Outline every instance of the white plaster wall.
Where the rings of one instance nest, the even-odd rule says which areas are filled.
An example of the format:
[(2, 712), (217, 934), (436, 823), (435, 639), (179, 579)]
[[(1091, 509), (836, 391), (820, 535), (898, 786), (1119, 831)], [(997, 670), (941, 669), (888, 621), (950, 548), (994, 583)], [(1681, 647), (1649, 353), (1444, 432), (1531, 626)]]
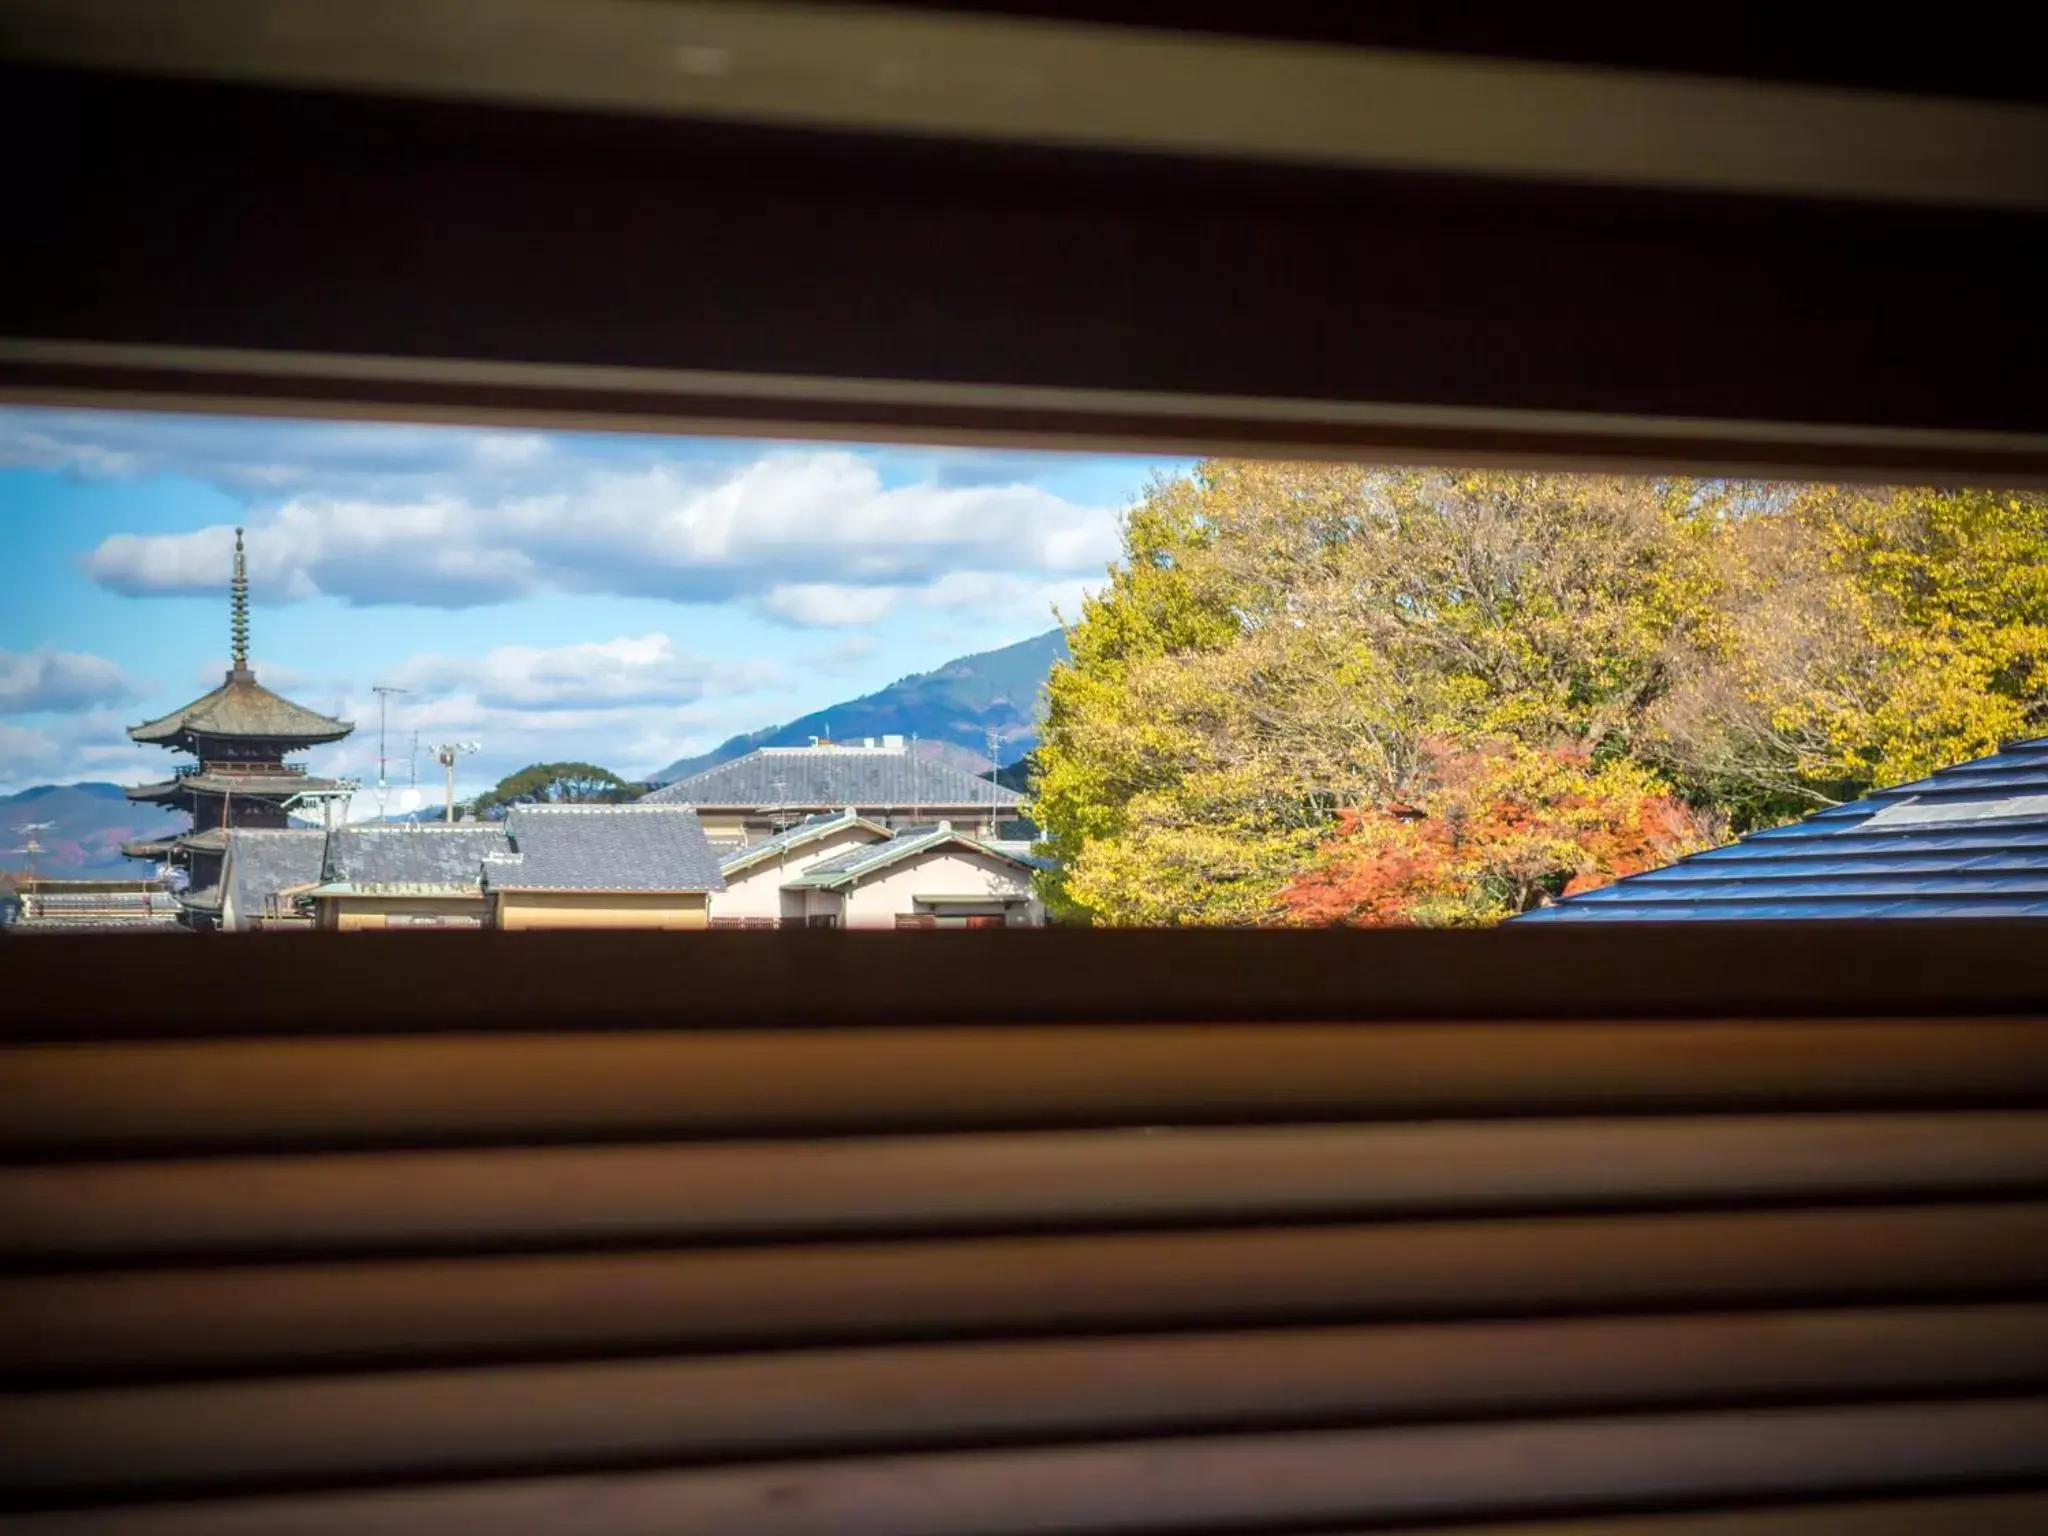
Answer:
[[(894, 864), (865, 880), (847, 893), (842, 921), (848, 927), (893, 927), (896, 916), (924, 910), (954, 911), (958, 908), (922, 909), (915, 903), (918, 896), (986, 895), (992, 899), (1031, 898), (1031, 872), (988, 856), (956, 847), (944, 847)], [(1026, 905), (1009, 908), (1008, 919), (1013, 926), (1039, 926), (1044, 922), (1042, 906), (1032, 897)]]
[(781, 859), (762, 863), (727, 877), (727, 889), (712, 894), (710, 911), (712, 918), (778, 918), (784, 914), (781, 890), (783, 883), (818, 861), (841, 853), (855, 845), (880, 841), (877, 833), (856, 826), (845, 828), (785, 853)]

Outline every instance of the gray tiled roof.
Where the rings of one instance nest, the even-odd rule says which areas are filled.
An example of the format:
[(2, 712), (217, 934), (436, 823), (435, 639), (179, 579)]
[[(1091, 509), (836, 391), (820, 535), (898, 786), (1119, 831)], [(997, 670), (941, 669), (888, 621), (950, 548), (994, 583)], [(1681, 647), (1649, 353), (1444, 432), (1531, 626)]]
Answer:
[(851, 828), (867, 828), (883, 839), (890, 835), (889, 828), (849, 811), (843, 811), (809, 817), (778, 834), (724, 855), (720, 861), (721, 870), (729, 874), (778, 857), (789, 850), (801, 847), (820, 837)]
[(339, 740), (352, 732), (353, 723), (318, 714), (276, 694), (257, 682), (252, 671), (230, 671), (221, 686), (166, 716), (128, 728), (128, 736), (138, 742), (190, 747), (195, 737), (226, 737), (314, 744)]
[[(326, 834), (318, 830), (233, 829), (228, 832), (225, 877), (237, 916), (246, 918), (263, 913), (268, 897), (285, 889), (319, 882)], [(207, 906), (216, 904), (197, 891), (186, 894), (187, 905)]]
[(1526, 914), (1517, 921), (1633, 921), (2048, 917), (2048, 738), (2009, 744), (1996, 754), (1939, 771), (1925, 779), (1886, 790)]
[(413, 824), (352, 826), (336, 830), (324, 878), (331, 883), (346, 883), (358, 889), (386, 887), (477, 889), (485, 855), (510, 851), (506, 828), (495, 823)]
[(830, 888), (857, 883), (867, 876), (900, 861), (950, 844), (1029, 870), (1036, 865), (997, 846), (952, 829), (936, 828), (900, 835), (883, 842), (855, 847), (813, 864), (784, 883), (788, 886)]
[(777, 807), (836, 809), (852, 806), (865, 810), (996, 805), (1003, 810), (1023, 805), (1023, 796), (935, 759), (901, 749), (823, 748), (762, 749), (660, 788), (638, 803), (682, 804), (748, 812)]
[[(24, 932), (57, 929), (156, 929), (178, 925), (178, 903), (169, 892), (158, 886), (144, 886), (131, 890), (98, 890), (78, 892), (53, 890), (50, 882), (39, 882), (22, 902), (22, 910), (14, 925)], [(0, 908), (14, 899), (9, 893), (0, 890)]]
[(38, 933), (98, 930), (163, 932), (179, 931), (183, 928), (176, 914), (157, 912), (145, 915), (42, 916), (16, 919), (6, 925), (7, 931), (29, 936)]
[(692, 808), (639, 802), (629, 805), (513, 806), (505, 823), (512, 852), (493, 855), (484, 860), (485, 883), (495, 889), (616, 891), (621, 892), (719, 891), (725, 887), (716, 857)]

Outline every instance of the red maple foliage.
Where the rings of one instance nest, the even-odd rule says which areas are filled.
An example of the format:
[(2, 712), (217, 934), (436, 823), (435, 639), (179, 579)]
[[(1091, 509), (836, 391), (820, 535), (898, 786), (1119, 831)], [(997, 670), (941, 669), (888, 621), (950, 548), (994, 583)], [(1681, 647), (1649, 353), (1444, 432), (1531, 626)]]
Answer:
[(1527, 910), (1551, 895), (1577, 894), (1711, 845), (1708, 827), (1650, 772), (1626, 760), (1597, 765), (1582, 747), (1538, 749), (1510, 739), (1471, 747), (1433, 743), (1420, 785), (1401, 801), (1344, 810), (1313, 863), (1280, 896), (1286, 921), (1304, 925), (1485, 925)]

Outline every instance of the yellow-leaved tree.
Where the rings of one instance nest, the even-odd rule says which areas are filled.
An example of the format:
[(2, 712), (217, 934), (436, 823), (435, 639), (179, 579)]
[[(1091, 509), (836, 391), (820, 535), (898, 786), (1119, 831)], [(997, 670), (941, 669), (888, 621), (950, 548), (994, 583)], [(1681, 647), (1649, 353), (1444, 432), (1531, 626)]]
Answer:
[(1714, 571), (1706, 617), (1673, 652), (1671, 689), (1656, 713), (1652, 758), (1731, 814), (1737, 830), (1778, 821), (1994, 751), (2000, 742), (2040, 731), (2048, 717), (2048, 498), (2036, 493), (1809, 487), (1787, 492), (1768, 513), (1730, 520), (1701, 549)]
[(1154, 483), (1126, 520), (1124, 556), (1069, 629), (1072, 662), (1054, 669), (1034, 785), (1036, 813), (1055, 864), (1043, 892), (1058, 917), (1120, 925), (1305, 921), (1301, 884), (1388, 827), (1387, 807), (1415, 803), (1457, 752), (1479, 752), (1497, 771), (1573, 773), (1595, 786), (1569, 807), (1582, 847), (1533, 878), (1476, 889), (1413, 906), (1422, 921), (1497, 919), (1560, 890), (1615, 840), (1585, 820), (1681, 806), (1688, 831), (1657, 841), (1673, 853), (1695, 844), (1703, 828), (1747, 831), (1969, 755), (2040, 722), (2048, 703), (2042, 639), (2048, 616), (2048, 502), (2037, 496), (1767, 487), (1614, 477), (1396, 470), (1213, 461)]

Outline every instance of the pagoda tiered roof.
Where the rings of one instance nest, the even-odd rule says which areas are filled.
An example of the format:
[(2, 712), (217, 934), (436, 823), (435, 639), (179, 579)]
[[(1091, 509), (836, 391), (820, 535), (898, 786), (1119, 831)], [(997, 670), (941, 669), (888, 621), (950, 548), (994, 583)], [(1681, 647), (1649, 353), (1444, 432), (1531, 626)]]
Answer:
[(352, 732), (353, 723), (324, 715), (290, 701), (260, 685), (248, 662), (249, 597), (242, 529), (236, 529), (231, 592), (231, 665), (221, 685), (170, 714), (129, 728), (127, 734), (138, 743), (163, 745), (207, 759), (202, 743), (216, 742), (275, 743), (281, 750), (338, 741)]
[(288, 753), (345, 738), (353, 729), (351, 722), (324, 715), (285, 698), (260, 684), (248, 661), (249, 599), (242, 530), (236, 529), (233, 564), (230, 668), (219, 687), (165, 716), (128, 728), (130, 739), (194, 755), (200, 761), (178, 769), (171, 778), (126, 789), (129, 800), (183, 806), (203, 827), (125, 842), (121, 851), (129, 857), (180, 865), (193, 884), (177, 898), (190, 926), (209, 926), (220, 917), (222, 869), (228, 857), (230, 829), (247, 830), (248, 819), (274, 824), (300, 796), (317, 800), (348, 793), (354, 787), (351, 781), (315, 777), (283, 760)]
[(125, 792), (129, 800), (174, 803), (193, 795), (250, 795), (269, 798), (337, 793), (348, 787), (340, 780), (314, 777), (287, 766), (267, 765), (256, 771), (228, 769), (217, 763), (180, 773), (170, 780), (129, 787)]
[(246, 667), (230, 669), (222, 686), (162, 718), (129, 728), (128, 735), (137, 743), (158, 744), (198, 753), (201, 739), (266, 741), (310, 746), (339, 740), (352, 732), (353, 723), (326, 716), (286, 699), (261, 685)]

